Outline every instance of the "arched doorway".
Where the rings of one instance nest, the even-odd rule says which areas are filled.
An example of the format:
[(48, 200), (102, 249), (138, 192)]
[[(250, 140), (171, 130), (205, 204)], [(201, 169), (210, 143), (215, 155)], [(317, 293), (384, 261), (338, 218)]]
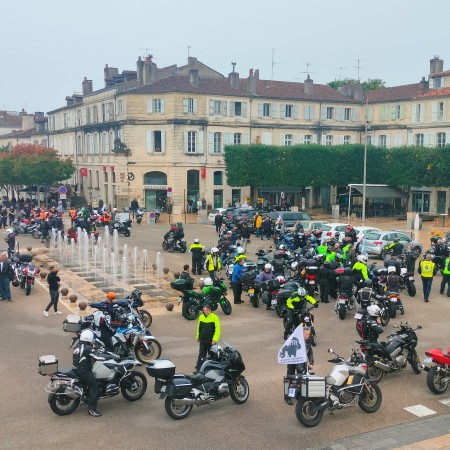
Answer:
[(196, 208), (196, 203), (199, 198), (200, 194), (199, 189), (200, 191), (199, 180), (200, 182), (199, 170), (192, 169), (187, 171), (187, 199), (191, 198), (193, 200), (194, 208)]
[(144, 173), (144, 178), (143, 182), (145, 193), (145, 207), (148, 212), (154, 210), (158, 207), (163, 211), (167, 211), (167, 175), (163, 172), (155, 171)]

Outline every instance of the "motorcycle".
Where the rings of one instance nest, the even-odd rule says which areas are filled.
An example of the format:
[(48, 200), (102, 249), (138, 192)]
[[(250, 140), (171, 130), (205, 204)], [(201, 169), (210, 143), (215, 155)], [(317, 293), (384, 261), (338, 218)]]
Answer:
[(167, 251), (167, 250), (176, 252), (185, 253), (187, 250), (187, 245), (184, 239), (178, 239), (168, 238), (167, 240), (165, 236), (162, 244), (162, 248)]
[(344, 320), (346, 316), (347, 311), (353, 308), (353, 306), (350, 301), (349, 295), (348, 295), (344, 293), (339, 293), (336, 302), (335, 312), (336, 312), (341, 320)]
[(303, 277), (304, 275), (304, 286), (306, 290), (308, 295), (313, 296), (317, 288), (318, 274), (319, 269), (317, 260), (313, 259), (309, 260), (309, 259), (304, 262), (305, 266), (304, 272)]
[[(48, 394), (48, 401), (53, 412), (58, 415), (67, 415), (73, 413), (78, 407), (82, 401), (87, 403), (88, 393), (88, 388), (78, 377), (75, 370), (68, 368), (58, 370), (58, 360), (53, 354), (39, 357), (39, 373), (44, 376), (50, 376), (50, 380), (45, 389)], [(147, 378), (141, 373), (132, 368), (143, 365), (132, 359), (117, 361), (113, 357), (104, 361), (96, 361), (93, 366), (92, 371), (99, 384), (100, 398), (112, 397), (121, 393), (126, 400), (133, 401), (139, 400), (145, 394), (147, 387)]]
[(414, 273), (408, 271), (403, 257), (401, 265), (400, 274), (399, 289), (402, 290), (406, 289), (410, 297), (414, 297), (416, 294), (416, 289), (414, 277)]
[(365, 340), (357, 341), (364, 348), (367, 364), (367, 374), (370, 379), (375, 382), (379, 382), (382, 378), (384, 374), (398, 372), (404, 370), (409, 362), (413, 371), (417, 374), (421, 373), (420, 359), (417, 354), (416, 349), (418, 341), (416, 331), (422, 329), (420, 325), (413, 329), (408, 323), (393, 326), (400, 330), (388, 336), (387, 342), (369, 342)]
[(247, 292), (249, 296), (251, 304), (255, 308), (259, 308), (259, 300), (261, 292), (261, 289), (259, 284), (256, 280), (258, 274), (256, 270), (245, 272), (242, 276), (242, 285), (243, 291)]
[(400, 295), (396, 292), (388, 292), (386, 296), (389, 301), (389, 314), (391, 318), (395, 318), (397, 310), (401, 310), (400, 311), (403, 316), (404, 312), (404, 308), (400, 302)]
[(15, 282), (13, 279), (13, 285), (16, 287), (20, 286), (21, 289), (25, 289), (25, 293), (27, 296), (30, 295), (32, 287), (34, 284), (36, 275), (39, 273), (39, 269), (35, 265), (31, 263), (33, 256), (28, 254), (13, 254), (11, 258), (12, 266), (15, 273)]
[(116, 221), (112, 223), (110, 228), (109, 231), (111, 235), (113, 234), (115, 230), (117, 230), (118, 234), (122, 234), (126, 237), (129, 237), (131, 233), (130, 230), (132, 223), (130, 219), (128, 219), (121, 222)]
[(299, 282), (293, 281), (281, 283), (282, 287), (275, 295), (275, 299), (272, 300), (272, 306), (274, 306), (275, 311), (278, 317), (282, 318), (285, 316), (286, 308), (286, 302), (289, 297), (297, 291), (300, 286)]
[[(310, 312), (317, 307), (315, 306), (308, 307), (304, 306), (306, 307), (301, 311), (296, 311), (293, 313), (298, 315), (298, 319), (293, 321), (292, 325), (290, 330), (288, 330), (288, 334), (292, 334), (299, 325), (310, 328), (311, 329), (310, 333), (310, 337), (309, 337), (311, 345), (314, 347), (317, 345), (315, 328), (314, 325), (314, 315)], [(283, 326), (285, 326), (287, 319), (286, 314), (283, 317)]]
[[(175, 280), (171, 281), (170, 285), (172, 289), (176, 290), (182, 293), (179, 297), (178, 304), (183, 303), (182, 308), (182, 316), (188, 320), (194, 320), (198, 317), (201, 307), (203, 300), (203, 294), (191, 289), (187, 286), (187, 282), (184, 278), (180, 278)], [(215, 306), (217, 310), (217, 303)]]
[[(145, 208), (141, 207), (139, 207), (139, 208), (136, 212), (136, 221), (139, 225), (142, 222), (145, 211)], [(155, 216), (155, 223), (157, 222), (156, 217), (156, 213)]]
[(329, 376), (325, 377), (303, 375), (299, 381), (295, 395), (298, 399), (295, 412), (298, 421), (308, 427), (317, 426), (321, 421), (325, 410), (330, 412), (347, 407), (358, 405), (365, 413), (373, 413), (379, 410), (382, 400), (382, 395), (379, 386), (367, 379), (365, 374), (367, 366), (362, 355), (353, 351), (351, 356), (347, 361), (331, 349), (327, 350), (336, 357), (327, 361), (335, 364)]
[[(427, 372), (427, 385), (431, 392), (435, 394), (441, 394), (446, 391), (450, 381), (450, 348), (447, 349), (447, 353), (443, 353), (442, 349), (433, 348), (425, 351), (426, 356), (421, 367), (421, 368)], [(425, 365), (427, 364), (431, 364), (431, 366)]]
[[(262, 302), (268, 306), (273, 306), (272, 302), (276, 305), (275, 297), (278, 291), (280, 290), (281, 284), (278, 278), (268, 281), (264, 281), (260, 283), (261, 297)], [(284, 278), (282, 278), (283, 282), (284, 284)]]
[(147, 373), (155, 379), (154, 393), (160, 394), (160, 398), (165, 398), (165, 410), (170, 417), (176, 420), (185, 419), (191, 412), (194, 405), (200, 406), (230, 397), (236, 404), (244, 404), (249, 398), (249, 385), (242, 373), (245, 367), (241, 354), (229, 344), (224, 343), (223, 347), (216, 345), (212, 346), (210, 352), (210, 358), (204, 361), (198, 373), (194, 375), (182, 374), (175, 374), (176, 366), (169, 360), (159, 360), (147, 365)]

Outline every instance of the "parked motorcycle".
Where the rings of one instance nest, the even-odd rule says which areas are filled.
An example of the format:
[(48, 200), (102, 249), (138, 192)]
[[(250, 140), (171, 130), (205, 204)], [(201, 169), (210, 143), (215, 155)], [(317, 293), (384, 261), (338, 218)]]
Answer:
[[(53, 412), (58, 415), (67, 415), (73, 413), (78, 407), (81, 401), (87, 401), (88, 395), (88, 387), (80, 380), (73, 369), (67, 368), (58, 370), (58, 360), (53, 354), (39, 357), (39, 374), (46, 376), (50, 376), (50, 380), (45, 389), (48, 394), (48, 401)], [(133, 401), (139, 400), (145, 394), (147, 387), (147, 379), (142, 373), (132, 369), (142, 365), (133, 359), (126, 359), (119, 361), (112, 358), (104, 361), (96, 361), (93, 366), (92, 371), (99, 384), (100, 398), (112, 397), (121, 393), (126, 400)]]
[(447, 349), (447, 353), (444, 353), (442, 349), (433, 348), (425, 351), (426, 356), (421, 367), (421, 368), (427, 372), (427, 385), (431, 392), (435, 394), (441, 394), (446, 391), (450, 381), (450, 348)]
[(344, 293), (339, 293), (336, 302), (335, 312), (339, 315), (339, 319), (344, 320), (346, 316), (347, 311), (351, 309), (353, 305), (351, 303), (350, 299), (348, 295)]
[(147, 365), (147, 373), (155, 379), (154, 393), (160, 394), (160, 398), (165, 398), (165, 410), (170, 417), (176, 420), (184, 419), (191, 413), (194, 404), (199, 406), (212, 403), (230, 396), (235, 403), (242, 404), (246, 402), (249, 396), (249, 386), (246, 379), (242, 374), (245, 367), (241, 354), (229, 344), (224, 343), (223, 347), (218, 345), (211, 346), (210, 358), (204, 361), (198, 373), (194, 375), (186, 374), (175, 374), (176, 366), (169, 360), (159, 360)]
[[(298, 319), (293, 321), (290, 330), (287, 330), (288, 334), (292, 334), (299, 325), (310, 328), (311, 330), (309, 339), (312, 346), (316, 346), (317, 344), (315, 327), (314, 326), (314, 316), (311, 311), (317, 307), (315, 306), (308, 307), (306, 305), (302, 311), (294, 311), (293, 313), (298, 315)], [(286, 314), (283, 317), (283, 326), (285, 326), (287, 319)]]
[(256, 279), (258, 274), (257, 270), (252, 270), (254, 271), (249, 271), (244, 273), (241, 278), (243, 291), (247, 292), (249, 296), (251, 304), (255, 308), (259, 308), (259, 300), (261, 293), (261, 289), (259, 284)]
[(111, 236), (114, 232), (114, 230), (117, 230), (118, 234), (122, 234), (126, 237), (129, 237), (131, 233), (130, 230), (132, 223), (130, 219), (128, 219), (121, 222), (116, 221), (112, 223), (109, 229)]
[(416, 374), (420, 374), (422, 369), (419, 358), (416, 351), (416, 347), (418, 342), (416, 331), (423, 328), (419, 325), (414, 329), (407, 323), (393, 326), (399, 330), (388, 336), (387, 342), (369, 342), (365, 340), (356, 341), (364, 348), (367, 364), (367, 374), (370, 379), (375, 382), (379, 382), (382, 378), (384, 374), (398, 372), (404, 370), (409, 362), (412, 369)]
[(402, 315), (404, 314), (404, 310), (403, 306), (400, 302), (400, 295), (396, 292), (388, 292), (386, 297), (389, 301), (389, 314), (391, 318), (395, 318), (396, 316), (397, 310), (401, 310), (400, 311)]
[(325, 377), (306, 375), (302, 376), (298, 386), (296, 395), (298, 399), (295, 410), (298, 421), (308, 427), (317, 426), (321, 421), (325, 410), (332, 412), (339, 409), (357, 405), (366, 413), (373, 413), (379, 410), (382, 400), (380, 387), (366, 378), (366, 364), (362, 355), (354, 351), (347, 361), (329, 348), (329, 353), (333, 353), (336, 357), (327, 361), (335, 364), (329, 376)]
[(13, 285), (16, 287), (20, 286), (21, 289), (25, 289), (25, 293), (27, 296), (30, 295), (32, 287), (35, 281), (35, 277), (39, 272), (35, 265), (31, 263), (33, 256), (28, 254), (13, 254), (11, 258), (12, 266), (15, 273), (15, 280), (13, 280)]
[(399, 289), (402, 290), (406, 289), (410, 297), (414, 297), (416, 294), (416, 289), (414, 277), (414, 273), (408, 271), (406, 266), (405, 259), (407, 255), (402, 255), (402, 259), (400, 272)]

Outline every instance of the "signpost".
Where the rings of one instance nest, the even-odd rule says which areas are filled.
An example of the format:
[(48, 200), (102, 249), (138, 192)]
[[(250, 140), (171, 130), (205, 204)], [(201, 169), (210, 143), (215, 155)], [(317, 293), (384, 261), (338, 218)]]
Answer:
[(167, 202), (167, 210), (168, 214), (169, 224), (171, 223), (171, 204), (170, 199), (172, 196), (172, 187), (168, 187), (167, 190), (167, 198), (169, 199)]
[(67, 196), (67, 187), (64, 185), (63, 185), (59, 187), (58, 190), (60, 200), (66, 200)]

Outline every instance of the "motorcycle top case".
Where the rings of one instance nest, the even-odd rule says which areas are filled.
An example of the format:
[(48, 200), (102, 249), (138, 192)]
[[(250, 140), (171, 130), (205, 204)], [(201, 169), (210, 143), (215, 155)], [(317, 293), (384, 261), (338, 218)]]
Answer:
[(241, 278), (241, 281), (245, 283), (249, 283), (255, 281), (257, 276), (256, 271), (248, 271), (244, 273)]
[(275, 270), (279, 270), (283, 269), (285, 264), (285, 260), (280, 258), (277, 258), (272, 261), (272, 265), (274, 269)]
[(38, 362), (39, 360), (39, 366), (38, 371), (41, 375), (45, 376), (50, 375), (58, 371), (58, 360), (56, 356), (52, 355), (45, 355), (40, 357), (39, 356)]
[(177, 279), (173, 280), (170, 283), (170, 287), (173, 289), (181, 292), (185, 290), (187, 286), (186, 280), (182, 278)]
[(33, 260), (33, 256), (28, 254), (20, 254), (19, 257), (20, 262), (25, 263), (29, 263)]
[(271, 292), (279, 289), (280, 287), (280, 283), (277, 279), (273, 279), (273, 280), (264, 281), (260, 284), (262, 291), (269, 291)]
[(168, 360), (162, 360), (155, 359), (150, 366), (150, 364), (145, 367), (149, 375), (155, 378), (160, 378), (164, 379), (173, 377), (175, 374), (176, 366), (172, 361)]
[(301, 396), (308, 398), (324, 398), (326, 395), (326, 385), (324, 377), (314, 376), (305, 376), (302, 383), (301, 390)]
[(372, 271), (375, 276), (378, 276), (387, 274), (388, 270), (386, 267), (385, 267), (375, 266)]
[(74, 315), (69, 315), (64, 319), (63, 324), (63, 328), (65, 332), (71, 332), (76, 333), (80, 331), (81, 331), (81, 324), (82, 320), (80, 316)]

